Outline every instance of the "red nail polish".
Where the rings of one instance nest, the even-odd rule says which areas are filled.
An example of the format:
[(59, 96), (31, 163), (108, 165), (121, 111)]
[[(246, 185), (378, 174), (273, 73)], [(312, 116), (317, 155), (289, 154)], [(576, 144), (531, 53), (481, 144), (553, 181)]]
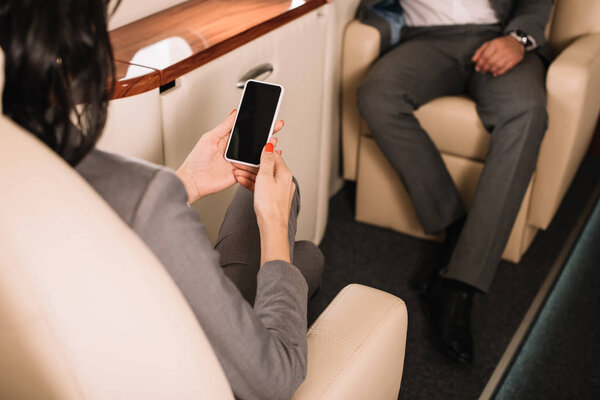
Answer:
[(265, 147), (265, 151), (269, 153), (272, 153), (274, 149), (274, 147), (272, 143), (267, 143)]
[(233, 109), (229, 115), (231, 116), (236, 110), (237, 109)]

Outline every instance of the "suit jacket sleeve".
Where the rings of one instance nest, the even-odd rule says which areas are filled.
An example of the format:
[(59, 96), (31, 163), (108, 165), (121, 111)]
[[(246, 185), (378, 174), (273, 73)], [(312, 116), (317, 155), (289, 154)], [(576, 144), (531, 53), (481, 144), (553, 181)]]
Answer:
[(521, 30), (532, 36), (535, 40), (539, 48), (547, 42), (544, 35), (545, 28), (549, 18), (553, 1), (551, 0), (516, 0), (513, 12), (505, 28), (505, 32), (516, 30)]
[(136, 209), (132, 226), (165, 266), (190, 304), (214, 350), (237, 397), (243, 399), (289, 399), (305, 377), (307, 352), (306, 329), (307, 284), (303, 276), (295, 266), (282, 261), (272, 261), (262, 266), (257, 278), (257, 291), (254, 310), (243, 298), (237, 289), (221, 270), (218, 251), (214, 250), (195, 212), (186, 205), (187, 196), (184, 187), (177, 177), (169, 170), (161, 169), (152, 178)]

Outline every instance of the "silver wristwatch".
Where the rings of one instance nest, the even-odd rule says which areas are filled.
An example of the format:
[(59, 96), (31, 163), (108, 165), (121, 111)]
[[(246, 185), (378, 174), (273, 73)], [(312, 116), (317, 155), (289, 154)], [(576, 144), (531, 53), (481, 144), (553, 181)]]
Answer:
[(534, 38), (530, 35), (529, 35), (522, 31), (518, 30), (512, 30), (508, 32), (508, 35), (512, 37), (522, 43), (525, 48), (526, 52), (527, 51), (531, 50), (537, 47), (537, 44)]

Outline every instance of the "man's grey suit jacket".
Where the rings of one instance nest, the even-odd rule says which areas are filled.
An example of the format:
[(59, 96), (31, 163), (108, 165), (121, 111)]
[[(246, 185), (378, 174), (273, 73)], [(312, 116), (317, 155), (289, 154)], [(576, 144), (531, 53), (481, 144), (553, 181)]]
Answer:
[(520, 30), (525, 32), (533, 37), (540, 48), (545, 47), (546, 41), (544, 34), (545, 28), (552, 8), (553, 0), (489, 0), (492, 7), (494, 9), (504, 28), (504, 32), (508, 32), (512, 30)]
[[(490, 4), (495, 11), (498, 18), (501, 22), (504, 32), (508, 32), (514, 30), (521, 30), (532, 36), (535, 40), (538, 46), (538, 51), (544, 58), (549, 59), (551, 54), (546, 45), (546, 41), (544, 35), (545, 27), (551, 11), (553, 0), (489, 0)], [(365, 14), (363, 16), (369, 19), (368, 23), (376, 27), (382, 35), (383, 40), (389, 40), (389, 30), (390, 28), (385, 20), (378, 17), (371, 19)], [(366, 9), (376, 4), (383, 2), (387, 0), (362, 0), (358, 12), (360, 17)], [(382, 43), (382, 50), (388, 47)], [(402, 13), (400, 9), (394, 12)], [(398, 2), (401, 0), (394, 0)]]
[(307, 283), (297, 267), (282, 261), (273, 261), (263, 264), (257, 277), (257, 288), (254, 309), (243, 298), (237, 289), (221, 270), (219, 253), (214, 250), (196, 213), (186, 205), (187, 194), (181, 182), (171, 170), (148, 163), (94, 150), (75, 168), (118, 214), (141, 238), (159, 259), (170, 274), (190, 304), (214, 350), (237, 397), (243, 399), (289, 399), (305, 377), (307, 354), (306, 331)]

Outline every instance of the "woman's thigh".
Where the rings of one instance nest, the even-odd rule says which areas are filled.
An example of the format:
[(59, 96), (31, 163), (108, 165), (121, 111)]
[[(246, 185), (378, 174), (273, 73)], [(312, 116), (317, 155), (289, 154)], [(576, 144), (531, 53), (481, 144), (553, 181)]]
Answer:
[[(312, 297), (320, 286), (325, 263), (324, 256), (315, 244), (309, 241), (300, 241), (295, 243), (294, 253), (293, 257), (295, 266), (300, 270), (307, 282), (308, 286), (308, 298)], [(252, 265), (244, 263), (230, 263), (222, 266), (224, 273), (236, 286), (242, 295), (250, 304), (254, 303), (257, 285), (257, 276), (259, 269), (259, 265)]]
[[(220, 254), (222, 267), (225, 274), (238, 288), (246, 300), (252, 304), (255, 296), (257, 275), (260, 267), (260, 234), (253, 206), (253, 193), (240, 187), (234, 196), (223, 221), (215, 248)], [(295, 238), (300, 201), (300, 195), (297, 182), (294, 178), (297, 187), (291, 206), (288, 230), (288, 237), (290, 244), (290, 253), (292, 262), (303, 274), (309, 286), (309, 295), (313, 294), (319, 287), (324, 266), (324, 258), (317, 246), (310, 242), (305, 241), (295, 242)]]

